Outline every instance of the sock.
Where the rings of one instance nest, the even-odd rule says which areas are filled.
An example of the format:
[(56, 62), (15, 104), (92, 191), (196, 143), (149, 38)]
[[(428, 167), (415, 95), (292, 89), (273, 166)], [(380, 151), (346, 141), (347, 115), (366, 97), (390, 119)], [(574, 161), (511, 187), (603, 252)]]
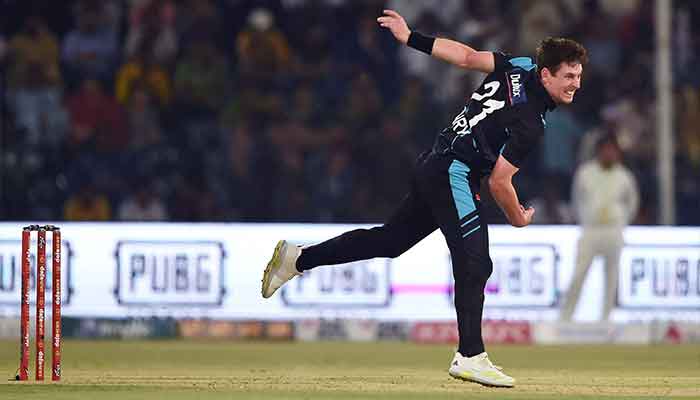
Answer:
[(302, 248), (300, 252), (300, 254), (295, 263), (295, 267), (298, 272), (302, 273), (304, 272), (304, 268), (302, 267), (303, 263), (301, 262), (304, 255), (304, 249)]

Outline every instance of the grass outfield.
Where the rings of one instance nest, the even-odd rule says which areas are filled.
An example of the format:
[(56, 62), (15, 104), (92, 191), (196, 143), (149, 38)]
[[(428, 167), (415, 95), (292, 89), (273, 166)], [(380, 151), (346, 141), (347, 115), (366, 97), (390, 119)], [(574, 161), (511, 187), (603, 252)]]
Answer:
[[(490, 358), (519, 380), (514, 389), (495, 389), (452, 379), (445, 373), (453, 352), (450, 346), (417, 345), (405, 343), (294, 343), (162, 341), (71, 341), (64, 342), (63, 379), (59, 384), (50, 384), (50, 360), (47, 360), (47, 383), (1, 381), (0, 399), (69, 399), (73, 400), (184, 399), (459, 399), (469, 398), (514, 399), (700, 398), (700, 346), (524, 346), (489, 346)], [(8, 378), (14, 377), (18, 360), (18, 341), (0, 341), (0, 368)]]

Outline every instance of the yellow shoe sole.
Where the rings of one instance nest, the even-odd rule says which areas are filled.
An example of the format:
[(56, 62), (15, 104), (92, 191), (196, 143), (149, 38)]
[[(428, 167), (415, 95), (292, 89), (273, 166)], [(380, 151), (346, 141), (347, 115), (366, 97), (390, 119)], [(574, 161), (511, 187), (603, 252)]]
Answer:
[(489, 383), (481, 381), (476, 378), (471, 374), (467, 373), (455, 374), (449, 373), (450, 376), (456, 379), (476, 383), (485, 386), (489, 387), (510, 388), (514, 387), (514, 384), (499, 384)]
[(279, 240), (274, 250), (273, 254), (264, 271), (263, 276), (262, 283), (261, 294), (263, 298), (269, 298), (271, 296), (265, 296), (265, 293), (269, 287), (271, 278), (271, 274), (273, 267), (277, 266), (280, 262), (281, 252), (282, 249), (285, 245), (287, 241)]

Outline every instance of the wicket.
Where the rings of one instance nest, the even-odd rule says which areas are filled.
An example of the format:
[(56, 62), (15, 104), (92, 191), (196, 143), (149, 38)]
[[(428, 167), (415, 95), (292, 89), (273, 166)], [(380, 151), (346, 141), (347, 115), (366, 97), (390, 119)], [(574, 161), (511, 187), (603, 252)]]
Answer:
[(61, 234), (58, 227), (51, 225), (30, 225), (23, 228), (22, 232), (21, 301), (20, 332), (20, 364), (16, 380), (28, 380), (29, 374), (29, 344), (30, 340), (29, 325), (29, 296), (31, 255), (30, 251), (31, 231), (37, 231), (36, 278), (36, 324), (35, 343), (36, 347), (35, 380), (44, 380), (45, 346), (45, 296), (46, 274), (46, 232), (50, 231), (52, 235), (52, 364), (52, 381), (60, 381), (61, 371)]

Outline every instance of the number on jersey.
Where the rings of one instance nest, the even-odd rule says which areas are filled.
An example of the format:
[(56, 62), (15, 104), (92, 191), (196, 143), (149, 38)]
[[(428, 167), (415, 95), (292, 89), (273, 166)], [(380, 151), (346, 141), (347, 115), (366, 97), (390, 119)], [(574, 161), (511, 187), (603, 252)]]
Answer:
[(467, 121), (466, 117), (467, 107), (453, 120), (452, 127), (453, 131), (460, 135), (470, 134), (473, 127), (475, 126), (488, 115), (504, 107), (506, 102), (488, 98), (495, 94), (500, 86), (500, 82), (496, 81), (491, 81), (484, 85), (486, 92), (482, 94), (476, 93), (476, 92), (472, 94), (471, 99), (482, 103), (482, 109), (480, 113), (475, 115)]

